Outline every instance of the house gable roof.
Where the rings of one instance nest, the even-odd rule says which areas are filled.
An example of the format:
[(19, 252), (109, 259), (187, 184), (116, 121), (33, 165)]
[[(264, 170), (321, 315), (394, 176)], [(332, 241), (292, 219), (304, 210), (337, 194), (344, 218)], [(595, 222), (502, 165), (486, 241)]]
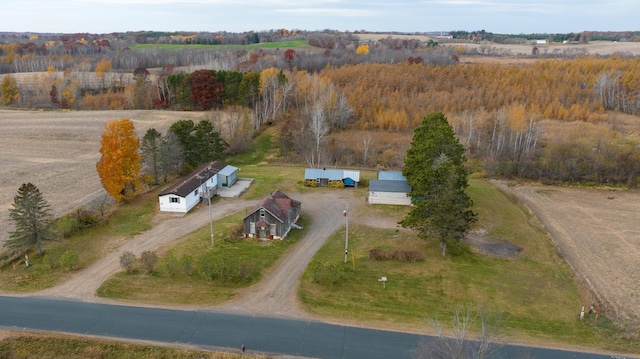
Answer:
[(288, 217), (290, 209), (300, 209), (301, 205), (299, 201), (292, 199), (279, 190), (276, 190), (258, 202), (254, 207), (243, 219), (245, 219), (257, 211), (263, 208), (281, 222), (285, 223)]
[(219, 161), (215, 161), (200, 166), (172, 186), (161, 192), (158, 196), (163, 196), (172, 194), (181, 197), (185, 197), (199, 187), (205, 182), (217, 174), (221, 170), (227, 166), (225, 163)]

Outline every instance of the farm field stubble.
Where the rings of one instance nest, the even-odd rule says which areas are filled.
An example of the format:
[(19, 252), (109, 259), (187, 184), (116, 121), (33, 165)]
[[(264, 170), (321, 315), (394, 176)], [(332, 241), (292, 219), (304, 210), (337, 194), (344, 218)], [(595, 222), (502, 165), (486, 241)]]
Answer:
[(149, 128), (154, 128), (164, 134), (172, 123), (181, 119), (192, 119), (196, 121), (204, 117), (206, 113), (194, 112), (148, 111), (34, 111), (0, 110), (0, 162), (3, 166), (0, 176), (0, 244), (6, 241), (13, 228), (8, 213), (19, 188), (23, 183), (31, 182), (41, 191), (46, 201), (50, 204), (53, 215), (58, 216), (96, 200), (106, 194), (101, 184), (95, 165), (100, 158), (99, 152), (101, 137), (106, 122), (112, 119), (128, 118), (132, 120), (140, 139)]

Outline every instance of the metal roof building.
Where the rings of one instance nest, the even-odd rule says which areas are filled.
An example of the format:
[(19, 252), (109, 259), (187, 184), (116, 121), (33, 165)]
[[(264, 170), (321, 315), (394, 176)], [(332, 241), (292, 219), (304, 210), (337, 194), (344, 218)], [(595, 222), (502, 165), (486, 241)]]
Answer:
[(316, 181), (320, 187), (326, 186), (332, 181), (342, 181), (347, 186), (352, 186), (357, 187), (360, 180), (360, 171), (356, 170), (330, 169), (322, 168), (324, 169), (306, 168), (305, 171), (305, 180)]

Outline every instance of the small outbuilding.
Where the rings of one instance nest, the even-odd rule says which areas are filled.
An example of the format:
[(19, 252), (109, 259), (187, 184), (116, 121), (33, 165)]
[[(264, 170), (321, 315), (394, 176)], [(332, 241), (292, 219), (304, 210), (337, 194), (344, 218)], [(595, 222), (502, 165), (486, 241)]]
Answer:
[(332, 169), (328, 169), (324, 168), (320, 169), (312, 168), (305, 168), (305, 181), (315, 181), (321, 187), (327, 187), (331, 182), (338, 181), (343, 182), (345, 186), (358, 187), (360, 180), (360, 171), (356, 170)]
[(378, 171), (378, 179), (369, 181), (369, 191), (367, 200), (369, 204), (405, 205), (411, 205), (411, 199), (408, 195), (411, 189), (405, 177), (398, 171)]
[(280, 239), (284, 239), (292, 228), (302, 228), (296, 224), (300, 216), (301, 210), (301, 202), (292, 199), (278, 189), (258, 202), (251, 211), (248, 212), (243, 219), (243, 224), (245, 237), (250, 238), (258, 238), (262, 240)]
[(166, 189), (159, 194), (159, 211), (164, 212), (187, 213), (194, 207), (204, 199), (210, 198), (217, 194), (217, 189), (221, 186), (231, 186), (237, 179), (237, 168), (219, 161), (215, 161), (203, 165), (197, 168), (172, 186)]

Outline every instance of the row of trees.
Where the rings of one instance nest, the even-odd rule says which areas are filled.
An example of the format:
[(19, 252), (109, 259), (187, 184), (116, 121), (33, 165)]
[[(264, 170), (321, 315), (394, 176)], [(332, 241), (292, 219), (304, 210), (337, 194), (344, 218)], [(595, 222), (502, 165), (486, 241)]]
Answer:
[(143, 170), (150, 178), (145, 182), (158, 184), (160, 180), (167, 181), (169, 176), (194, 168), (203, 163), (221, 158), (224, 149), (224, 145), (219, 133), (215, 131), (211, 122), (207, 120), (203, 120), (196, 124), (191, 120), (182, 120), (175, 122), (164, 137), (155, 128), (148, 129), (141, 142), (135, 131), (134, 125), (131, 120), (125, 118), (118, 120), (111, 120), (105, 124), (105, 129), (102, 135), (100, 152), (102, 156), (95, 166), (106, 192), (117, 200), (125, 200), (133, 197), (139, 192), (144, 183)]
[[(161, 178), (165, 183), (170, 175), (184, 171), (205, 162), (221, 158), (223, 143), (210, 121), (204, 120), (196, 124), (189, 120), (181, 120), (174, 123), (164, 137), (153, 127), (146, 132), (141, 144), (131, 120), (125, 119), (107, 121), (102, 137), (100, 151), (101, 157), (96, 166), (100, 179), (107, 193), (117, 200), (126, 200), (136, 195), (145, 183), (143, 171), (150, 177), (147, 182), (158, 184)], [(98, 214), (88, 210), (79, 209), (59, 219), (58, 227), (54, 228), (55, 221), (48, 203), (38, 188), (31, 183), (24, 183), (19, 189), (9, 213), (10, 219), (15, 223), (15, 230), (10, 233), (10, 238), (2, 245), (16, 250), (18, 256), (34, 246), (39, 255), (43, 255), (43, 243), (73, 233), (77, 228), (98, 223), (97, 215), (104, 216), (104, 203), (99, 203), (102, 213)], [(59, 264), (72, 270), (77, 264), (77, 255), (73, 252), (65, 252), (60, 259), (49, 257), (48, 262), (53, 267)]]

